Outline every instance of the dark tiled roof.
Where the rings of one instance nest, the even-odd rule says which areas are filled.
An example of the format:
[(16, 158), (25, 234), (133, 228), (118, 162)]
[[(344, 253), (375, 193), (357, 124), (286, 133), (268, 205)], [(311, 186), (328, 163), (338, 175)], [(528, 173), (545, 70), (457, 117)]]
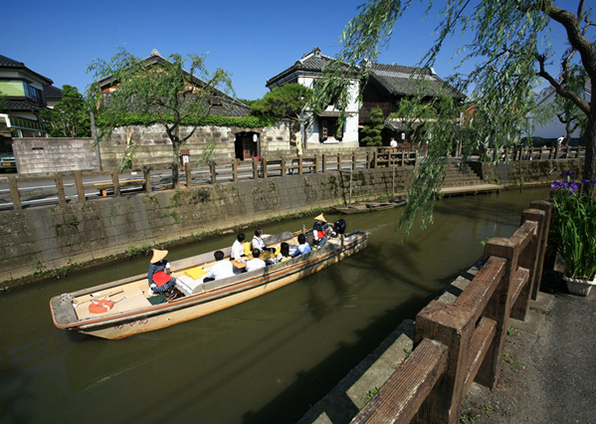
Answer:
[(25, 68), (25, 67), (24, 63), (20, 62), (18, 62), (5, 56), (1, 55), (0, 56), (0, 67), (4, 67), (9, 68), (9, 67), (16, 68)]
[[(321, 50), (317, 46), (312, 51), (306, 54), (299, 60), (295, 62), (295, 64), (273, 77), (266, 81), (266, 86), (268, 87), (285, 78), (295, 73), (318, 73), (322, 72), (324, 68), (333, 58), (322, 54)], [(348, 68), (346, 64), (346, 71)]]
[(7, 99), (3, 105), (2, 111), (36, 111), (44, 108), (35, 102), (27, 99)]
[[(250, 115), (250, 107), (231, 96), (217, 89), (214, 89), (217, 97), (222, 100), (222, 104), (217, 106), (212, 106), (211, 113), (213, 115), (237, 117), (242, 117)], [(162, 57), (157, 50), (153, 50), (150, 56), (142, 60), (147, 65), (159, 65), (168, 61)], [(110, 86), (119, 84), (114, 77), (110, 76), (98, 81), (99, 86), (103, 89)], [(204, 86), (207, 84), (197, 77), (193, 75), (193, 82), (199, 86)]]
[(62, 97), (62, 90), (59, 88), (52, 85), (48, 85), (50, 86), (44, 86), (44, 91), (46, 99), (56, 99), (60, 100)]
[[(368, 83), (374, 84), (391, 95), (400, 96), (410, 96), (416, 94), (417, 82), (421, 78), (428, 82), (425, 95), (434, 96), (445, 94), (458, 98), (464, 98), (465, 96), (446, 83), (429, 69), (414, 67), (403, 66), (395, 64), (391, 65), (372, 63), (370, 65)], [(324, 66), (334, 59), (322, 54), (320, 48), (316, 48), (311, 52), (306, 54), (293, 65), (267, 81), (266, 86), (269, 87), (286, 83), (285, 79), (296, 73), (318, 73), (323, 71)], [(413, 80), (412, 75), (417, 76)]]
[(416, 94), (419, 83), (423, 83), (424, 94), (427, 96), (439, 96), (444, 94), (458, 98), (464, 98), (464, 95), (452, 87), (427, 68), (423, 68), (403, 66), (395, 64), (391, 65), (372, 63), (369, 72), (369, 82), (395, 96), (410, 96)]
[(26, 67), (24, 63), (14, 60), (0, 54), (0, 69), (3, 68), (22, 69), (35, 75), (40, 79), (45, 80), (42, 84), (46, 84), (50, 85), (54, 82), (52, 80)]

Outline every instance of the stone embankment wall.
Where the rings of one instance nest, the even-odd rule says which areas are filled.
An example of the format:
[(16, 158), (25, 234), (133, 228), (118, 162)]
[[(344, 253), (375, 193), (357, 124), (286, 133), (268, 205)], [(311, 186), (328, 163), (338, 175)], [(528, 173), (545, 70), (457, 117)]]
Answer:
[(129, 249), (168, 243), (199, 236), (203, 233), (236, 228), (257, 221), (292, 215), (343, 203), (351, 191), (353, 198), (377, 198), (405, 191), (413, 173), (413, 167), (398, 168), (394, 177), (390, 168), (355, 171), (350, 179), (350, 173), (338, 172), (289, 176), (211, 185), (188, 189), (173, 190), (69, 203), (63, 206), (52, 206), (0, 212), (0, 283), (8, 284), (12, 281), (74, 265), (109, 259), (112, 255), (125, 253)]
[(555, 180), (562, 180), (561, 173), (565, 171), (574, 171), (577, 179), (581, 179), (584, 166), (584, 158), (575, 159), (539, 160), (532, 160), (516, 161), (507, 163), (475, 162), (469, 163), (473, 170), (487, 183), (501, 184), (505, 186), (524, 186), (531, 185), (550, 184)]

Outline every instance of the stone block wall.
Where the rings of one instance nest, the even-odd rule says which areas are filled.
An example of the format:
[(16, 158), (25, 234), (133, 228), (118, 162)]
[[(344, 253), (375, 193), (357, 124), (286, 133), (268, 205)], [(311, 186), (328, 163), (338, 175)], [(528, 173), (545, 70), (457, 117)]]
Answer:
[(93, 146), (93, 138), (13, 138), (13, 145), (19, 174), (25, 175), (47, 173), (65, 172), (75, 170), (95, 171), (99, 169), (99, 162), (97, 148)]
[[(191, 164), (195, 164), (201, 157), (209, 142), (215, 141), (214, 160), (229, 161), (235, 157), (235, 134), (243, 132), (252, 132), (258, 135), (262, 156), (278, 156), (290, 154), (296, 150), (290, 143), (291, 133), (291, 122), (283, 121), (272, 127), (249, 128), (205, 126), (198, 127), (181, 148), (189, 152)], [(172, 160), (172, 145), (161, 124), (150, 126), (131, 126), (114, 129), (110, 141), (100, 143), (100, 153), (103, 169), (112, 169), (118, 167), (127, 148), (133, 151), (133, 168), (140, 168), (146, 165), (169, 165)], [(186, 136), (192, 129), (188, 127), (181, 128), (181, 137)]]
[(577, 175), (581, 176), (584, 166), (584, 158), (575, 159), (540, 160), (524, 161), (515, 161), (508, 163), (472, 162), (469, 164), (479, 176), (486, 182), (500, 184), (507, 186), (515, 186), (537, 184), (550, 184), (556, 179), (560, 180), (562, 171), (574, 171)]
[(389, 197), (395, 192), (404, 192), (413, 174), (413, 168), (400, 168), (394, 173), (388, 168), (354, 172), (333, 172), (242, 181), (191, 188), (100, 199), (84, 202), (72, 202), (62, 206), (52, 206), (0, 212), (0, 283), (71, 265), (106, 259), (115, 254), (126, 252), (127, 248), (175, 241), (208, 231), (229, 229), (277, 216), (284, 216), (342, 203), (351, 195), (353, 200), (368, 198)]

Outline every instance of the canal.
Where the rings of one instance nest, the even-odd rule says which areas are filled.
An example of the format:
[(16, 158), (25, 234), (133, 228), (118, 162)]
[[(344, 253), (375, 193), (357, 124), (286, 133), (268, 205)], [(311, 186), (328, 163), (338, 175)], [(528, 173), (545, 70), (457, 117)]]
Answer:
[[(521, 212), (531, 201), (548, 197), (548, 188), (487, 195), (445, 199), (436, 204), (434, 223), (424, 232), (415, 227), (406, 242), (393, 230), (401, 214), (400, 209), (345, 216), (349, 230), (360, 228), (371, 232), (369, 247), (340, 263), (270, 294), (218, 313), (166, 329), (113, 342), (58, 330), (52, 325), (48, 304), (51, 296), (147, 271), (149, 257), (141, 257), (0, 295), (0, 423), (35, 423), (50, 422), (73, 423), (293, 423), (381, 342), (403, 319), (411, 318), (457, 275), (482, 255), (482, 242), (492, 237), (509, 237), (519, 225)], [(173, 260), (231, 245), (235, 235), (230, 236), (171, 249), (168, 259)], [(266, 234), (312, 226), (312, 217), (263, 227)], [(328, 220), (337, 219), (338, 215), (326, 214)]]

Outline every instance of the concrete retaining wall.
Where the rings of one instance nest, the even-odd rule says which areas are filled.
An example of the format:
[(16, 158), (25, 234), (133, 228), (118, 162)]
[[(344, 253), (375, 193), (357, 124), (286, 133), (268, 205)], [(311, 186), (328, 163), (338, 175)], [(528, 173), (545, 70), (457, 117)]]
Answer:
[[(291, 215), (340, 203), (349, 195), (350, 173), (329, 172), (320, 174), (298, 175), (212, 185), (188, 189), (173, 190), (120, 197), (112, 197), (79, 203), (0, 212), (0, 283), (70, 266), (108, 258), (132, 248), (170, 242), (199, 235), (201, 232), (233, 228), (277, 216)], [(394, 178), (390, 168), (377, 169), (355, 172), (351, 179), (353, 198), (375, 198), (392, 195), (394, 188), (397, 193), (405, 191), (413, 173), (413, 167), (398, 168)]]

